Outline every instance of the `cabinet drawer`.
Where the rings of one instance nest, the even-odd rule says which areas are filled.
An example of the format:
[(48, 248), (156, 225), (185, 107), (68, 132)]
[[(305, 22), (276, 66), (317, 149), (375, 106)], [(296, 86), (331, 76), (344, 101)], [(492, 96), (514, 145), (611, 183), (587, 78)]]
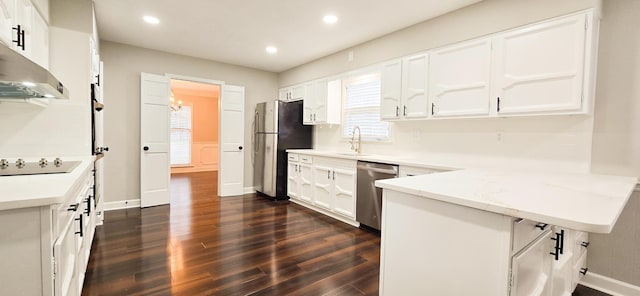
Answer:
[(297, 162), (299, 161), (299, 155), (297, 154), (293, 154), (289, 153), (288, 156), (288, 161)]
[(588, 233), (586, 232), (580, 232), (576, 231), (575, 233), (574, 248), (573, 253), (574, 263), (578, 263), (578, 262), (583, 255), (587, 252), (587, 249), (589, 244)]
[(533, 241), (551, 227), (550, 225), (529, 220), (523, 219), (516, 219), (513, 223), (513, 237), (512, 252), (516, 253)]
[(312, 164), (313, 162), (313, 157), (309, 155), (300, 155), (300, 162), (303, 163), (308, 164)]

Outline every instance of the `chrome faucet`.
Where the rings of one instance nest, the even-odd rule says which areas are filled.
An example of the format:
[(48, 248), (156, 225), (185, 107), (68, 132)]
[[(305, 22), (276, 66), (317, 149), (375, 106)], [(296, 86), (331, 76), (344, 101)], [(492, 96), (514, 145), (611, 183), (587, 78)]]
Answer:
[[(358, 154), (362, 153), (361, 152), (361, 131), (359, 126), (357, 125), (353, 128), (352, 137), (350, 142), (351, 146), (350, 149), (355, 151)], [(355, 140), (355, 135), (356, 129), (358, 132), (358, 139), (356, 144)]]

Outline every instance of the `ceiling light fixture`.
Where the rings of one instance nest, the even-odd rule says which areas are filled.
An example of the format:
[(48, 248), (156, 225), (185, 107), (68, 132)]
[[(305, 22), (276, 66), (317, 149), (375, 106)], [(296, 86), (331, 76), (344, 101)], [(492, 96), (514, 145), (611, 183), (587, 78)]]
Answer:
[(325, 17), (324, 15), (323, 21), (328, 24), (333, 24), (337, 22), (338, 21), (338, 17), (335, 15), (326, 15)]
[(148, 15), (143, 17), (144, 21), (151, 24), (159, 24), (159, 22), (160, 22), (158, 18), (152, 16), (148, 16)]
[(267, 46), (266, 49), (267, 52), (271, 54), (273, 54), (277, 53), (278, 49), (276, 47), (272, 46)]

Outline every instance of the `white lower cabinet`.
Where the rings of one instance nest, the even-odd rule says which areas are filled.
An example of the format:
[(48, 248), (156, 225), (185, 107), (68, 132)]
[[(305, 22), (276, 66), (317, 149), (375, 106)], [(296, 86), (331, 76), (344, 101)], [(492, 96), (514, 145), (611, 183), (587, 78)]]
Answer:
[(352, 160), (336, 159), (325, 157), (313, 157), (306, 155), (300, 155), (300, 162), (294, 159), (298, 157), (293, 157), (289, 153), (288, 174), (288, 194), (292, 201), (353, 225), (358, 225), (355, 221), (355, 203), (356, 161)]
[(78, 179), (64, 203), (46, 206), (6, 210), (0, 211), (0, 259), (3, 263), (0, 273), (1, 280), (0, 295), (17, 295), (76, 296), (81, 295), (84, 278), (93, 239), (96, 218), (95, 203), (93, 196), (93, 175), (91, 165)]
[[(431, 199), (386, 189), (384, 195), (381, 242), (380, 295), (476, 295), (499, 296), (570, 296), (586, 267), (586, 253), (577, 246), (587, 245), (585, 236), (578, 232), (549, 225)], [(574, 254), (583, 252), (576, 260)], [(416, 234), (415, 229), (421, 229)]]

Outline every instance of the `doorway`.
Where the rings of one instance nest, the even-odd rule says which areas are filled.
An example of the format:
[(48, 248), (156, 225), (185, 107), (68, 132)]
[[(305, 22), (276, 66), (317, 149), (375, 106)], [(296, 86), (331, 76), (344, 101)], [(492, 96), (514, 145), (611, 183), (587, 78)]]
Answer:
[(171, 198), (169, 202), (173, 205), (187, 205), (191, 203), (192, 188), (214, 185), (217, 187), (219, 164), (219, 120), (220, 116), (219, 107), (221, 89), (220, 85), (179, 79), (170, 79), (170, 157), (171, 171), (170, 192)]

